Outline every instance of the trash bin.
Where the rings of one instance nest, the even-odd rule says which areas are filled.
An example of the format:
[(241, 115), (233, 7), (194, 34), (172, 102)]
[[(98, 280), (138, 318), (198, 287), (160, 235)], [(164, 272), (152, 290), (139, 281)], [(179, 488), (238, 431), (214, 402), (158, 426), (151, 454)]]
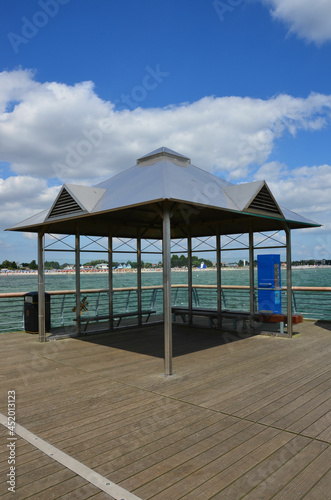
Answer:
[[(24, 317), (25, 331), (29, 333), (39, 333), (38, 316), (38, 292), (28, 292), (24, 297)], [(46, 331), (50, 331), (50, 294), (45, 292), (45, 323)]]

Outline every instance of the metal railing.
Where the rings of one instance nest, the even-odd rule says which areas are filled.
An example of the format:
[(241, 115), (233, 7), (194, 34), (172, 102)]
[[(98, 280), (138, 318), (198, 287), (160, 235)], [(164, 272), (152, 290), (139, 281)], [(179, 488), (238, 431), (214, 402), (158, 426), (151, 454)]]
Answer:
[[(307, 319), (316, 319), (331, 320), (331, 287), (292, 287), (292, 294), (293, 312), (301, 314)], [(19, 331), (24, 329), (24, 292), (0, 294), (0, 332)], [(49, 291), (51, 298), (51, 327), (69, 326), (74, 324), (75, 291), (71, 290)], [(248, 286), (223, 285), (221, 289), (222, 309), (249, 311), (250, 298)], [(107, 289), (89, 289), (81, 291), (81, 297), (86, 297), (88, 310), (85, 314), (91, 316), (98, 316), (107, 315), (109, 299)], [(192, 292), (192, 302), (194, 307), (217, 309), (217, 285), (193, 285)], [(132, 287), (114, 289), (114, 313), (137, 311), (138, 305), (137, 289)], [(142, 290), (142, 309), (154, 309), (158, 315), (163, 313), (163, 286), (144, 286)], [(178, 306), (188, 306), (188, 285), (172, 285), (172, 304)], [(286, 287), (282, 287), (282, 303), (286, 314)], [(255, 307), (257, 311), (257, 289), (254, 293)]]

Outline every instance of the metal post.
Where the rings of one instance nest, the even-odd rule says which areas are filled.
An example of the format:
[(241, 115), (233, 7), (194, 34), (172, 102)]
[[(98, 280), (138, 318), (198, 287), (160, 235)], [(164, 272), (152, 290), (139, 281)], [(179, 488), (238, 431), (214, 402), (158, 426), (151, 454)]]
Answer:
[(216, 237), (216, 258), (217, 280), (217, 300), (218, 322), (218, 326), (220, 327), (222, 323), (221, 315), (222, 305), (221, 300), (222, 296), (221, 283), (221, 242), (220, 231), (218, 227)]
[(39, 342), (45, 342), (46, 340), (45, 313), (45, 290), (44, 267), (44, 241), (45, 239), (43, 230), (38, 233), (38, 322), (39, 338)]
[(250, 268), (249, 266), (250, 286), (250, 314), (253, 318), (254, 312), (254, 234), (252, 228), (250, 228), (249, 233), (249, 262)]
[(164, 360), (165, 364), (165, 375), (168, 376), (172, 375), (172, 332), (171, 309), (171, 237), (170, 214), (169, 207), (165, 202), (163, 214), (163, 243), (162, 247), (163, 259), (163, 304), (164, 326), (164, 338), (165, 356)]
[(76, 287), (75, 285), (76, 297), (76, 333), (79, 334), (81, 333), (81, 327), (79, 319), (80, 319), (80, 304), (81, 300), (80, 291), (80, 241), (79, 226), (77, 223), (76, 227), (75, 242), (75, 281)]
[[(187, 240), (188, 254), (188, 307), (190, 313), (192, 310), (192, 241), (191, 232), (189, 232)], [(189, 314), (189, 324), (192, 325), (192, 314)]]
[(290, 338), (292, 337), (292, 283), (291, 260), (291, 234), (290, 229), (287, 225), (285, 229), (286, 237), (286, 251), (287, 273), (287, 333)]
[(138, 326), (142, 326), (142, 318), (141, 314), (142, 306), (142, 282), (141, 267), (142, 263), (141, 256), (141, 241), (140, 232), (138, 229), (137, 244), (137, 299), (138, 305)]
[(109, 293), (108, 291), (109, 299), (109, 315), (110, 317), (109, 322), (110, 330), (114, 329), (113, 328), (113, 273), (113, 252), (112, 235), (111, 231), (109, 231), (108, 236), (108, 283)]

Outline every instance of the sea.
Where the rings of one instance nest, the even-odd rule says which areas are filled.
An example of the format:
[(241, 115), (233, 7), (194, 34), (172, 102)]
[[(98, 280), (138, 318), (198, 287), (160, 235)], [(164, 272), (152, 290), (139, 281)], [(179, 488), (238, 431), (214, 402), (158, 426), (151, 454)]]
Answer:
[[(294, 292), (293, 296), (294, 310), (308, 318), (324, 319), (331, 320), (331, 292)], [(331, 287), (331, 267), (293, 268), (292, 273), (292, 286)], [(24, 314), (22, 298), (10, 299), (0, 298), (0, 332), (22, 329), (22, 319)], [(22, 275), (0, 274), (0, 293), (38, 291), (38, 274)], [(66, 290), (75, 290), (75, 274), (59, 273), (57, 274), (45, 274), (45, 291)], [(108, 273), (81, 273), (81, 290), (92, 289), (108, 289)], [(223, 294), (224, 303), (226, 308), (244, 310), (249, 309), (249, 292), (228, 291)], [(249, 285), (249, 269), (224, 269), (221, 275), (222, 285)], [(192, 275), (193, 285), (217, 285), (217, 274), (215, 270), (194, 270)], [(122, 272), (113, 274), (114, 288), (137, 287), (137, 274), (133, 272)], [(162, 285), (162, 272), (152, 271), (142, 273), (142, 286), (155, 286)], [(60, 326), (61, 302), (62, 295), (52, 298), (52, 326)], [(213, 291), (199, 291), (201, 299), (200, 307), (216, 307), (216, 295)], [(172, 285), (188, 284), (188, 272), (174, 270), (171, 274)], [(74, 298), (72, 294), (70, 299), (66, 297), (66, 310), (64, 316), (66, 320), (73, 321), (72, 308), (74, 304)], [(100, 300), (99, 314), (107, 314), (107, 295), (103, 294)], [(89, 306), (88, 310), (92, 311), (97, 305), (97, 294), (88, 295)], [(162, 294), (158, 294), (155, 307), (158, 313), (162, 311)], [(120, 302), (118, 312), (125, 306), (126, 300), (125, 296), (119, 294), (116, 299)], [(286, 287), (286, 269), (281, 269), (281, 285)], [(187, 292), (181, 291), (186, 296), (180, 304), (184, 304), (187, 299)], [(284, 295), (282, 308), (286, 309), (286, 299)], [(257, 285), (257, 274), (255, 270), (255, 285)], [(133, 310), (136, 310), (136, 305), (132, 304)]]
[[(331, 266), (329, 267), (322, 267), (296, 268), (292, 269), (292, 286), (331, 287)], [(21, 292), (25, 292), (36, 291), (38, 287), (38, 277), (36, 274), (18, 275), (10, 275), (0, 274), (0, 293)], [(70, 290), (75, 289), (75, 278), (74, 274), (58, 273), (60, 274), (46, 274), (45, 279), (45, 289), (48, 291), (61, 290)], [(81, 276), (81, 289), (89, 289), (108, 288), (108, 273), (83, 273)], [(222, 285), (249, 285), (249, 269), (222, 270)], [(216, 271), (212, 270), (193, 270), (193, 284), (200, 285), (216, 285), (217, 281)], [(114, 273), (113, 279), (115, 288), (136, 286), (137, 282), (137, 273), (124, 272), (122, 273)], [(142, 272), (142, 285), (147, 286), (162, 285), (162, 272)], [(172, 271), (171, 278), (173, 284), (187, 284), (187, 272), (183, 271)], [(286, 270), (282, 269), (281, 274), (281, 284), (286, 287)]]

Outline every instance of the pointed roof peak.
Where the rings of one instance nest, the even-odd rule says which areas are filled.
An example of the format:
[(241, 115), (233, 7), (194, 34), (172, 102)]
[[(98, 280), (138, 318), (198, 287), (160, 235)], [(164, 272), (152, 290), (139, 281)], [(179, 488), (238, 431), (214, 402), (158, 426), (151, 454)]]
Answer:
[(190, 158), (189, 158), (166, 147), (161, 147), (137, 159), (137, 165), (142, 166), (149, 166), (154, 164), (160, 161), (165, 160), (170, 161), (178, 165), (183, 166), (188, 166), (191, 162)]

